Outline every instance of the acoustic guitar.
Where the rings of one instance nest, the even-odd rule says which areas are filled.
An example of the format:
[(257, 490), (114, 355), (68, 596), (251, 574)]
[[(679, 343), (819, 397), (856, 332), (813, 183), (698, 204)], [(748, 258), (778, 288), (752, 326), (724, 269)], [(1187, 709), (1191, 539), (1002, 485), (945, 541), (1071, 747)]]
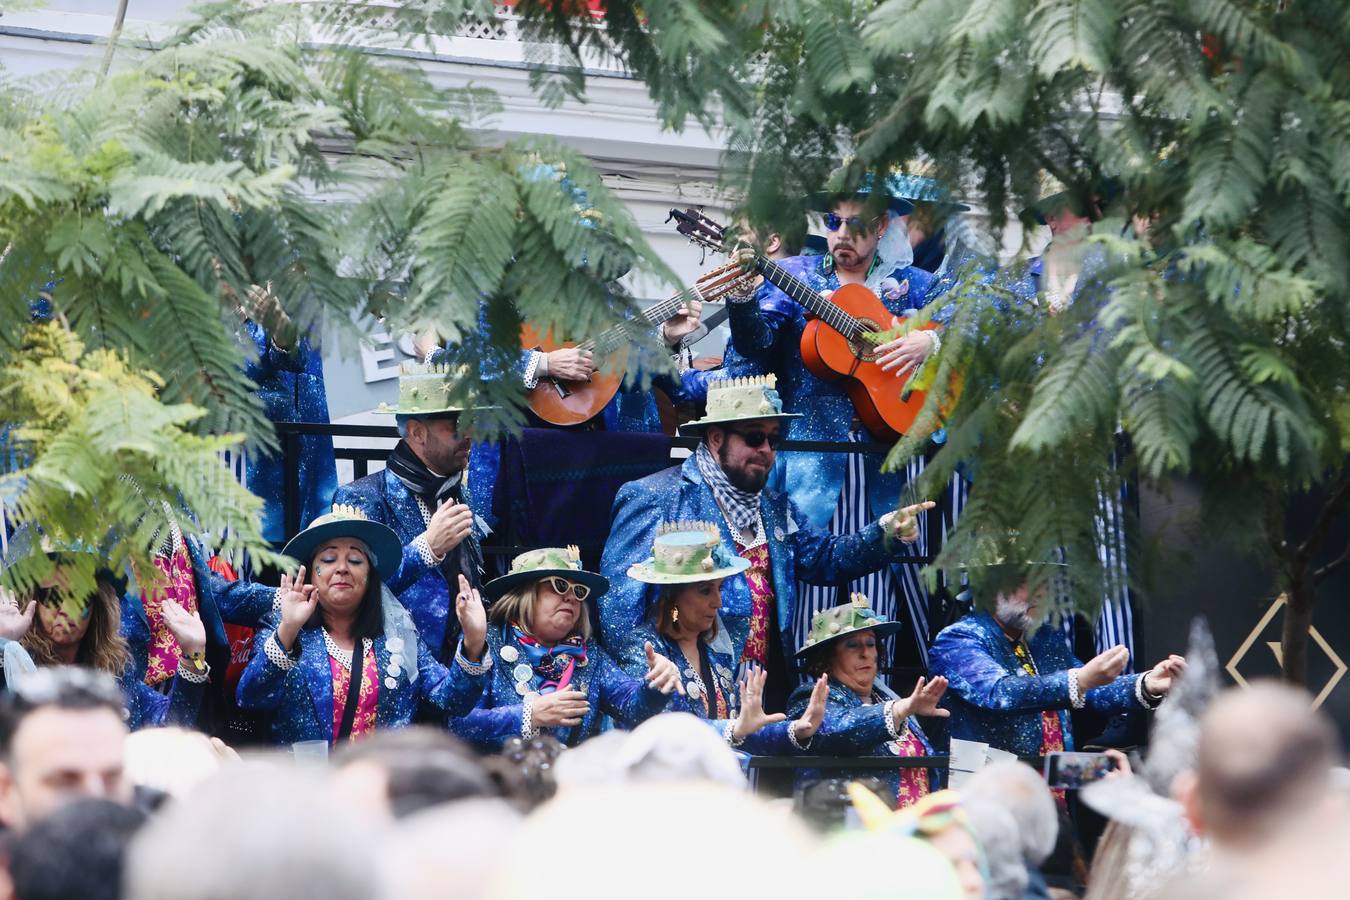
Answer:
[(543, 334), (527, 322), (522, 328), (523, 349), (544, 352), (573, 347), (592, 351), (596, 368), (587, 381), (571, 381), (545, 376), (531, 389), (528, 402), (535, 416), (553, 425), (569, 426), (583, 423), (600, 413), (620, 389), (624, 379), (631, 340), (629, 335), (634, 326), (653, 328), (685, 310), (692, 300), (712, 301), (738, 289), (750, 289), (754, 275), (737, 261), (706, 272), (691, 287), (641, 312), (636, 322), (608, 329), (595, 339), (578, 343), (555, 341), (551, 330)]
[[(875, 342), (866, 334), (891, 330), (892, 312), (865, 285), (845, 284), (827, 298), (769, 258), (744, 249), (737, 252), (742, 264), (765, 278), (806, 309), (809, 319), (801, 337), (800, 350), (805, 367), (823, 381), (840, 383), (864, 425), (879, 439), (893, 441), (911, 430), (927, 394), (911, 385), (918, 368), (902, 381), (894, 372), (886, 372), (876, 363)], [(677, 230), (698, 245), (724, 253), (727, 249), (725, 228), (695, 209), (671, 210), (669, 219), (675, 219)], [(918, 326), (924, 329), (938, 328), (935, 322)]]

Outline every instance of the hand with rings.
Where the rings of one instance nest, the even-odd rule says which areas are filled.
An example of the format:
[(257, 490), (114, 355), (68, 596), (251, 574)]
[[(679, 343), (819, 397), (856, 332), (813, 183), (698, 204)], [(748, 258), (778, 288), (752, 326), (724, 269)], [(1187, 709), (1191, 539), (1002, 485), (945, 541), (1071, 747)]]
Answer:
[(462, 630), (463, 638), (463, 652), (466, 659), (476, 663), (481, 661), (486, 647), (486, 636), (487, 626), (486, 611), (478, 591), (472, 588), (464, 574), (458, 575), (459, 591), (455, 599), (455, 611)]
[(919, 514), (935, 507), (936, 503), (932, 500), (903, 507), (882, 517), (880, 523), (887, 537), (895, 537), (907, 544), (916, 542), (919, 536), (918, 518)]

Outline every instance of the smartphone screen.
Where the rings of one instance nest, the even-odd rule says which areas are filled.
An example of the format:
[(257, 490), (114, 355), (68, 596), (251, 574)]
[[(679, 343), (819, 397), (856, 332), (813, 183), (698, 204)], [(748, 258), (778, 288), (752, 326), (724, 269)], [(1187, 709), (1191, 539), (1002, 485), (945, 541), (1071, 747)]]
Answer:
[(1105, 754), (1080, 752), (1055, 752), (1046, 755), (1044, 763), (1044, 773), (1048, 786), (1054, 789), (1078, 789), (1104, 777), (1115, 769), (1115, 762)]

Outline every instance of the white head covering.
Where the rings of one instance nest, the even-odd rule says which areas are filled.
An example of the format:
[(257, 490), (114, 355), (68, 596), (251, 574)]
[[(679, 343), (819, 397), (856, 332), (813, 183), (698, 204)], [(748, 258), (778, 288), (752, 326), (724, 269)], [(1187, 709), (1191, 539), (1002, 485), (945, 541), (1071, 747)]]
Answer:
[(881, 282), (897, 269), (909, 266), (913, 261), (913, 249), (909, 242), (906, 225), (903, 217), (888, 210), (889, 224), (877, 245), (876, 254), (879, 261), (871, 270), (865, 280), (865, 285), (875, 293), (881, 294)]

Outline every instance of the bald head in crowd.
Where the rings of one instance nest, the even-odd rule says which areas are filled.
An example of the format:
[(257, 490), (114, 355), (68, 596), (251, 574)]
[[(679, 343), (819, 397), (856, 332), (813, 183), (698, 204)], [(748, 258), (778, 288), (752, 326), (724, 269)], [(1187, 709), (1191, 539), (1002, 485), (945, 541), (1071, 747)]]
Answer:
[(1331, 768), (1339, 763), (1338, 740), (1329, 720), (1314, 710), (1307, 692), (1276, 682), (1259, 682), (1244, 690), (1229, 690), (1216, 700), (1202, 719), (1194, 777), (1182, 788), (1182, 799), (1193, 828), (1221, 845), (1239, 848), (1264, 842), (1296, 815), (1305, 820), (1328, 800)]

